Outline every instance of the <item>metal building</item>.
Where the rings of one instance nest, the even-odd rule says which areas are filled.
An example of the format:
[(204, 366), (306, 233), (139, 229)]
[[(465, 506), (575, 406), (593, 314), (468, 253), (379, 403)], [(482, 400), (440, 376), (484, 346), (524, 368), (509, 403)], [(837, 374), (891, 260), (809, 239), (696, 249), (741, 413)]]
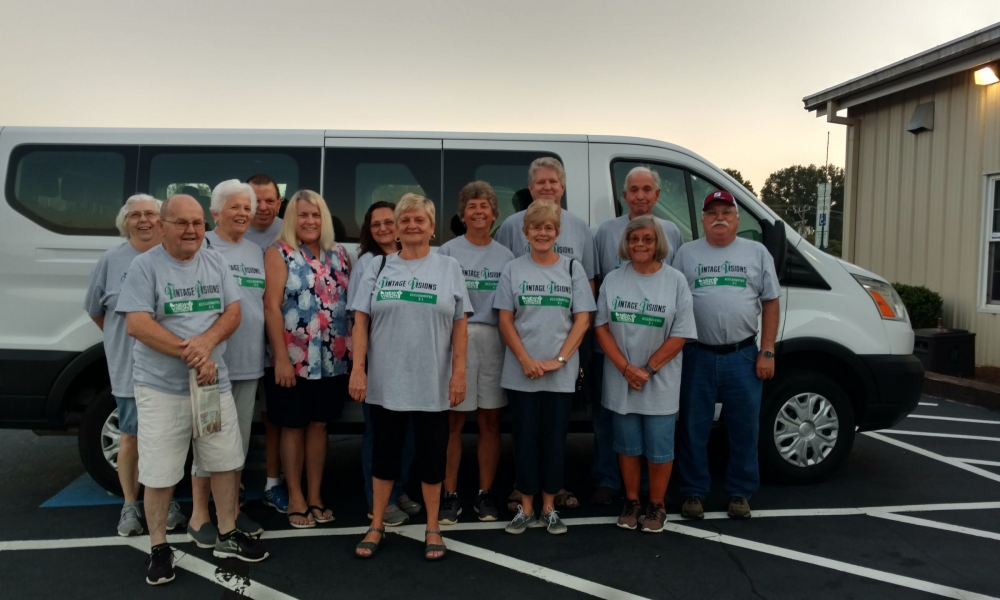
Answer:
[(925, 286), (943, 295), (945, 326), (969, 329), (977, 334), (977, 364), (1000, 366), (1000, 82), (1000, 27), (999, 23), (802, 99), (806, 108), (833, 123), (847, 125), (844, 233), (844, 259), (887, 277), (890, 281)]

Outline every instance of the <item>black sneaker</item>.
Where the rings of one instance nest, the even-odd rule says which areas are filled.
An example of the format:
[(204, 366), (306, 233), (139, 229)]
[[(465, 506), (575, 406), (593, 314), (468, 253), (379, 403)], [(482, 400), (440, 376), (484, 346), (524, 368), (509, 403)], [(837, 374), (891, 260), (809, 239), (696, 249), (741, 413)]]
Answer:
[(456, 491), (452, 493), (443, 493), (439, 513), (439, 523), (442, 525), (453, 525), (457, 523), (462, 511), (460, 500)]
[(161, 544), (152, 548), (148, 563), (147, 575), (146, 580), (149, 585), (162, 585), (173, 581), (175, 577), (173, 566), (173, 552), (171, 547), (167, 544)]
[(259, 562), (267, 558), (269, 554), (266, 549), (244, 533), (236, 529), (226, 534), (220, 534), (216, 542), (213, 555), (219, 558), (237, 558), (246, 562)]
[(499, 515), (491, 490), (480, 491), (474, 502), (474, 511), (477, 513), (479, 521), (489, 522), (498, 521)]

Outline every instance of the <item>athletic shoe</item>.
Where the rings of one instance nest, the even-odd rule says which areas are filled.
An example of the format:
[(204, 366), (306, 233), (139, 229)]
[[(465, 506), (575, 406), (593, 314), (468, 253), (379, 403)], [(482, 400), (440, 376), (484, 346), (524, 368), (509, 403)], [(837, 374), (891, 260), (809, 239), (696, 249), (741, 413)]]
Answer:
[(141, 535), (144, 530), (142, 526), (141, 519), (142, 515), (138, 503), (127, 503), (121, 508), (120, 519), (117, 529), (118, 535), (123, 537), (127, 537), (131, 535)]
[(617, 526), (624, 529), (633, 530), (637, 528), (639, 522), (641, 509), (640, 503), (636, 500), (626, 499), (623, 508), (622, 512), (617, 522)]
[(244, 513), (240, 511), (235, 520), (235, 524), (237, 529), (249, 536), (256, 537), (260, 536), (264, 531), (263, 527), (251, 519)]
[(246, 492), (245, 487), (243, 483), (241, 483), (239, 488), (238, 497), (238, 504), (241, 508), (245, 505), (246, 499)]
[(175, 576), (173, 566), (173, 553), (171, 547), (165, 543), (156, 546), (152, 548), (148, 563), (146, 582), (151, 585), (160, 585), (168, 583), (174, 580)]
[(549, 534), (565, 534), (568, 530), (567, 527), (558, 516), (558, 511), (552, 509), (551, 511), (541, 516), (539, 523), (544, 523)]
[(180, 507), (176, 500), (171, 499), (169, 504), (166, 522), (166, 528), (168, 531), (172, 531), (180, 527), (186, 526), (188, 519), (181, 511)]
[(215, 547), (218, 536), (218, 531), (215, 525), (210, 520), (202, 525), (201, 529), (195, 530), (189, 524), (187, 528), (187, 535), (188, 539), (195, 543), (199, 548), (208, 549)]
[(642, 522), (642, 531), (649, 533), (659, 533), (663, 531), (667, 517), (664, 505), (661, 504), (651, 503), (647, 508), (646, 514)]
[[(410, 516), (399, 508), (396, 504), (391, 504), (386, 509), (386, 511), (383, 516), (383, 523), (385, 526), (394, 527), (404, 525), (409, 521)], [(373, 513), (370, 507), (367, 514), (369, 520), (373, 520)]]
[(703, 519), (704, 515), (704, 510), (701, 498), (692, 496), (687, 498), (683, 504), (681, 510), (681, 516), (688, 519)]
[(728, 507), (727, 516), (734, 519), (751, 519), (751, 511), (747, 500), (740, 497), (731, 497)]
[(397, 506), (409, 516), (413, 516), (419, 513), (423, 506), (419, 503), (410, 499), (405, 493), (397, 498)]
[(452, 493), (444, 493), (442, 496), (438, 520), (441, 525), (455, 525), (458, 521), (458, 517), (462, 514), (461, 501), (456, 491)]
[(288, 510), (288, 504), (289, 502), (287, 489), (284, 482), (265, 491), (263, 497), (263, 504), (275, 508), (280, 514), (286, 514)]
[(525, 515), (521, 506), (519, 504), (517, 513), (513, 519), (505, 528), (505, 532), (517, 535), (522, 533), (528, 528), (535, 528), (540, 526), (536, 514)]
[(498, 521), (499, 515), (491, 490), (484, 491), (480, 491), (474, 501), (474, 511), (478, 516), (479, 521), (489, 522)]
[(230, 532), (217, 538), (214, 548), (213, 555), (218, 558), (235, 558), (247, 562), (261, 562), (269, 556), (265, 548), (237, 528)]

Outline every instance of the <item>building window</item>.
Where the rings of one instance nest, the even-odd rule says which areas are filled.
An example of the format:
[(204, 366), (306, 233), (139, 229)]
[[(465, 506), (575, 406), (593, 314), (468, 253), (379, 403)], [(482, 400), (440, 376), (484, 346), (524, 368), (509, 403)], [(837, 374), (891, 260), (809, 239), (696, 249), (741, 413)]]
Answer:
[(987, 213), (988, 217), (985, 221), (986, 265), (984, 299), (984, 304), (1000, 307), (1000, 200), (1000, 176), (993, 176), (987, 180)]

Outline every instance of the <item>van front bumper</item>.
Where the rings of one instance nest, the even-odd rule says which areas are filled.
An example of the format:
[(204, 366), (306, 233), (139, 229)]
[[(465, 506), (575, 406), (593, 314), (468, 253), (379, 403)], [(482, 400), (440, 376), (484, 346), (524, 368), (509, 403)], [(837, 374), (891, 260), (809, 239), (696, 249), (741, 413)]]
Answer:
[(871, 377), (868, 381), (868, 401), (858, 424), (861, 431), (883, 429), (891, 427), (898, 423), (917, 407), (921, 394), (924, 378), (924, 368), (919, 359), (912, 355), (860, 355), (859, 357), (869, 371)]

